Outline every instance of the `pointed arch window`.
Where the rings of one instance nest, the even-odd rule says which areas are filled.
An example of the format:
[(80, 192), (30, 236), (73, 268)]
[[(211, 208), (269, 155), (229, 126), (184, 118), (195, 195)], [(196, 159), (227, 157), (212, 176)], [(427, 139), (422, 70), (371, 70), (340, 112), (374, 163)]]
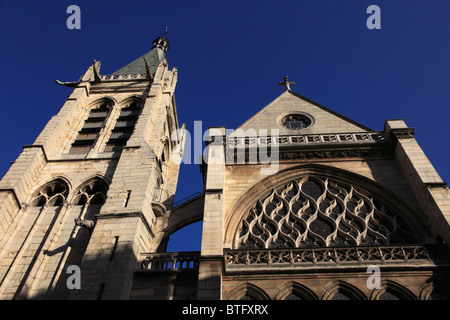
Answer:
[[(70, 203), (68, 215), (76, 221), (72, 226), (71, 233), (67, 235), (67, 238), (59, 240), (60, 245), (59, 250), (63, 251), (60, 259), (56, 265), (63, 264), (61, 267), (65, 270), (71, 265), (81, 265), (82, 259), (89, 243), (92, 232), (95, 227), (96, 216), (99, 212), (106, 199), (108, 186), (101, 178), (94, 178), (82, 184), (75, 193)], [(70, 274), (62, 271), (55, 279), (55, 285), (50, 297), (52, 299), (68, 299), (70, 291), (67, 286), (67, 280)], [(56, 253), (49, 253), (53, 255)]]
[(284, 285), (276, 295), (274, 299), (277, 300), (318, 300), (317, 296), (312, 290), (305, 286), (299, 283), (295, 282), (291, 282)]
[(253, 284), (249, 283), (246, 283), (234, 289), (230, 294), (227, 299), (230, 300), (269, 300), (270, 298), (264, 290), (257, 286)]
[(121, 109), (119, 116), (116, 122), (115, 126), (112, 130), (110, 137), (106, 144), (105, 151), (115, 151), (120, 150), (124, 147), (134, 131), (134, 129), (142, 109), (142, 105), (138, 100), (133, 100)]
[(81, 187), (73, 201), (74, 205), (84, 205), (88, 204), (93, 205), (100, 205), (104, 203), (106, 199), (106, 193), (108, 188), (106, 184), (102, 181), (98, 179), (96, 179), (87, 183), (82, 187)]
[(366, 296), (361, 290), (354, 286), (344, 281), (339, 280), (336, 282), (330, 283), (328, 289), (324, 293), (321, 298), (321, 300), (367, 300)]
[(58, 207), (62, 205), (66, 199), (69, 191), (68, 185), (63, 181), (58, 179), (43, 186), (34, 196), (30, 203), (30, 207), (42, 207), (46, 205), (49, 206), (53, 206)]
[(76, 140), (72, 144), (72, 146), (69, 153), (73, 153), (77, 154), (84, 153), (88, 152), (91, 148), (93, 148), (111, 112), (112, 107), (112, 103), (109, 101), (103, 101), (98, 105), (91, 109), (90, 113), (87, 119), (86, 119), (82, 128), (78, 133)]
[(38, 270), (42, 265), (42, 263), (46, 263), (45, 259), (41, 259), (43, 255), (47, 254), (45, 249), (49, 247), (55, 237), (53, 236), (60, 225), (58, 221), (63, 214), (67, 211), (66, 200), (69, 194), (69, 185), (62, 179), (58, 178), (47, 183), (42, 186), (34, 193), (28, 206), (24, 207), (26, 218), (29, 223), (26, 227), (30, 231), (24, 232), (17, 232), (11, 235), (12, 240), (10, 245), (21, 244), (20, 248), (11, 251), (15, 254), (12, 264), (20, 267), (11, 269), (5, 277), (6, 277), (17, 284), (17, 289), (14, 295), (13, 299), (20, 299), (26, 297), (28, 288), (34, 286), (38, 289), (41, 279)]
[(417, 300), (416, 296), (409, 290), (404, 286), (394, 281), (389, 280), (381, 281), (381, 289), (373, 289), (371, 296), (371, 300)]

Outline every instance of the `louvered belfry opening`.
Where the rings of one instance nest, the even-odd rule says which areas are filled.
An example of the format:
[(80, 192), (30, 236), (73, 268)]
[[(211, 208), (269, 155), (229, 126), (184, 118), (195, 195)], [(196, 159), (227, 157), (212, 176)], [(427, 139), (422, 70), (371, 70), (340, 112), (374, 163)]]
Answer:
[(80, 130), (76, 139), (73, 143), (71, 148), (70, 153), (86, 153), (93, 147), (99, 136), (103, 127), (104, 127), (109, 115), (111, 110), (111, 106), (106, 102), (104, 102), (97, 107), (92, 109), (88, 117), (85, 121), (83, 126), (81, 130)]
[(133, 101), (126, 106), (127, 107), (122, 108), (118, 118), (114, 127), (111, 133), (111, 136), (106, 144), (105, 151), (116, 151), (121, 149), (127, 142), (131, 136), (133, 132), (139, 116), (141, 111), (141, 107), (137, 101)]

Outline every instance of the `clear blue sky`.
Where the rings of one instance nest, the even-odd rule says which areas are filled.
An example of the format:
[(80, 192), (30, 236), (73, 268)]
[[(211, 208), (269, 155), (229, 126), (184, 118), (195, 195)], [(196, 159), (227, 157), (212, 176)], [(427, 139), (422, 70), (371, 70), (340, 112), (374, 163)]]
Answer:
[[(286, 73), (295, 84), (291, 89), (374, 130), (383, 130), (385, 119), (403, 118), (410, 127), (415, 127), (416, 138), (444, 181), (449, 181), (450, 138), (447, 130), (450, 113), (450, 23), (450, 0), (414, 0), (226, 1), (187, 1), (101, 0), (95, 1), (65, 0), (43, 1), (0, 0), (0, 65), (2, 76), (0, 88), (0, 177), (20, 153), (23, 145), (31, 144), (49, 120), (64, 103), (71, 89), (56, 85), (55, 80), (77, 81), (94, 59), (102, 61), (101, 74), (110, 74), (151, 49), (152, 42), (168, 25), (170, 48), (167, 56), (170, 67), (177, 66), (179, 74), (176, 96), (179, 120), (192, 130), (194, 121), (201, 120), (204, 128), (223, 125), (233, 130), (283, 92), (277, 84)], [(177, 200), (201, 190), (202, 184), (198, 165), (182, 165)], [(81, 30), (68, 30), (66, 8), (73, 3), (81, 8)], [(381, 10), (381, 30), (369, 30), (366, 26), (368, 5), (378, 5)], [(197, 246), (200, 232), (198, 226), (187, 238), (194, 238)]]

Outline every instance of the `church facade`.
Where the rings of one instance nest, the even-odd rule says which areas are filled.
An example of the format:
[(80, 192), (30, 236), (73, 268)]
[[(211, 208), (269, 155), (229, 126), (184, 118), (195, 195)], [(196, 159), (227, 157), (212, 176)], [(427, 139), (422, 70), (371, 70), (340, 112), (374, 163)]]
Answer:
[[(178, 122), (175, 94), (178, 70), (169, 68), (166, 54), (170, 44), (164, 36), (154, 40), (152, 50), (110, 75), (100, 75), (100, 62), (95, 60), (78, 82), (56, 82), (74, 89), (64, 105), (48, 123), (32, 145), (27, 145), (0, 182), (0, 299), (244, 299), (357, 300), (402, 299), (411, 300), (448, 299), (450, 283), (450, 192), (414, 138), (414, 130), (401, 119), (386, 120), (384, 131), (374, 131), (293, 91), (287, 77), (280, 83), (285, 91), (230, 134), (225, 127), (209, 127), (206, 155), (200, 165), (204, 183), (201, 193), (181, 203), (174, 203), (180, 162), (184, 150), (185, 130)], [(171, 234), (185, 226), (203, 220), (201, 252), (165, 252)]]

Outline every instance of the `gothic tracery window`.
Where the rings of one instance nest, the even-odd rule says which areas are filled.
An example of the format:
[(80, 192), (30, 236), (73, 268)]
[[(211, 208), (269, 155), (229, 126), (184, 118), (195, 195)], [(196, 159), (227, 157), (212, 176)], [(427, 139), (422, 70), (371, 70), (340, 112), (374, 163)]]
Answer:
[[(105, 203), (108, 186), (101, 178), (93, 178), (83, 183), (76, 191), (66, 214), (75, 220), (72, 225), (71, 233), (60, 239), (56, 246), (56, 251), (60, 250), (64, 252), (58, 262), (62, 264), (61, 266), (62, 270), (67, 270), (68, 266), (73, 265), (80, 265), (89, 242), (93, 231), (95, 227), (96, 215), (98, 215), (102, 206)], [(55, 279), (55, 285), (50, 298), (63, 299), (67, 299), (70, 294), (70, 290), (67, 286), (67, 280), (70, 274), (62, 271)], [(48, 253), (56, 258), (57, 256), (55, 252)], [(54, 266), (59, 266), (55, 262)]]
[(279, 248), (311, 246), (336, 246), (382, 244), (411, 243), (416, 241), (409, 227), (400, 215), (372, 195), (350, 185), (324, 178), (313, 176), (307, 176), (299, 180), (294, 180), (280, 189), (273, 189), (270, 194), (259, 200), (250, 209), (242, 221), (236, 235), (235, 248)]
[(102, 204), (105, 202), (106, 198), (107, 187), (105, 183), (98, 179), (96, 179), (89, 182), (82, 187), (80, 189), (73, 202), (76, 205), (83, 205), (87, 204), (91, 205)]
[(27, 221), (28, 232), (17, 232), (11, 235), (12, 240), (11, 245), (22, 243), (21, 249), (13, 249), (17, 263), (21, 267), (11, 270), (10, 277), (17, 281), (18, 287), (14, 299), (24, 297), (22, 288), (34, 286), (39, 286), (39, 278), (37, 270), (42, 266), (46, 259), (39, 259), (39, 257), (48, 253), (48, 245), (55, 238), (51, 236), (61, 224), (57, 221), (67, 210), (67, 206), (65, 206), (70, 189), (68, 183), (62, 179), (58, 178), (43, 185), (34, 193), (28, 206), (23, 208)]
[(59, 179), (49, 183), (43, 187), (36, 193), (31, 202), (30, 207), (41, 207), (45, 205), (54, 206), (61, 206), (67, 197), (68, 193), (68, 187), (66, 183)]

